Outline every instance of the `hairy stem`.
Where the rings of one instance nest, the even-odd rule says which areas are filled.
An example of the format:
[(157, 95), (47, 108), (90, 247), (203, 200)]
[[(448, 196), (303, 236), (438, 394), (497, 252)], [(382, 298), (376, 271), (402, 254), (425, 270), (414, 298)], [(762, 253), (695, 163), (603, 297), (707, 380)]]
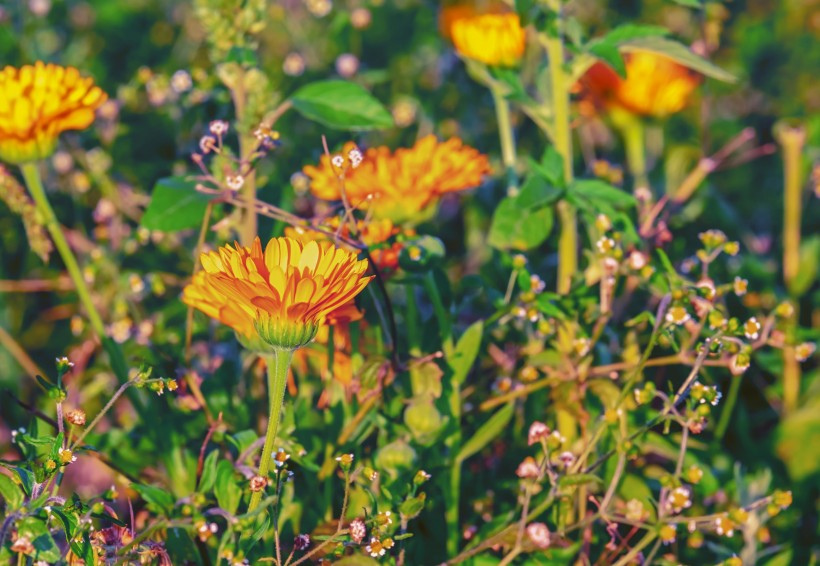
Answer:
[(507, 195), (512, 196), (517, 192), (518, 186), (518, 182), (515, 170), (516, 155), (515, 144), (512, 125), (510, 117), (510, 106), (499, 86), (492, 84), (490, 90), (493, 98), (498, 125), (502, 156), (502, 161), (504, 166), (507, 186)]
[[(267, 366), (269, 402), (269, 414), (264, 445), (257, 475), (267, 478), (273, 448), (277, 435), (283, 406), (288, 374), (293, 351), (288, 349), (275, 349), (272, 355), (266, 356)], [(259, 505), (262, 495), (262, 490), (253, 493), (251, 497), (248, 512), (252, 512)]]

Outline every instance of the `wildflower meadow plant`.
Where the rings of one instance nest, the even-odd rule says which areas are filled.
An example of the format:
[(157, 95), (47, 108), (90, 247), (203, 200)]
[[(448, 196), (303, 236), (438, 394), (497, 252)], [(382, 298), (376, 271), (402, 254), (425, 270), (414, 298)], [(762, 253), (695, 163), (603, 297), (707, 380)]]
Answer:
[(815, 37), (800, 2), (745, 12), (732, 3), (686, 1), (610, 10), (602, 2), (460, 0), (441, 4), (403, 2), (183, 0), (119, 4), (92, 0), (82, 3), (20, 2), (0, 9), (0, 53), (10, 64), (0, 72), (0, 269), (0, 408), (0, 562), (14, 564), (372, 565), (495, 564), (809, 564), (813, 560), (816, 487), (818, 264), (816, 119), (788, 120), (816, 111), (816, 56), (797, 46)]

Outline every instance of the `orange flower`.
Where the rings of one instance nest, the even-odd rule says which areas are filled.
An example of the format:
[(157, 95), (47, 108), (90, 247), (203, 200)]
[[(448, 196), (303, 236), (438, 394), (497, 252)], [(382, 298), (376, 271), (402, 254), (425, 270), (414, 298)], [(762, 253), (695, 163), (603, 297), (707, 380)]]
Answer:
[(259, 340), (275, 349), (294, 349), (311, 342), (319, 329), (336, 310), (350, 302), (367, 284), (372, 277), (364, 277), (368, 261), (358, 259), (354, 253), (337, 247), (332, 243), (312, 241), (304, 244), (292, 238), (273, 238), (263, 251), (258, 237), (250, 249), (236, 244), (234, 248), (227, 246), (201, 256), (204, 271), (199, 273), (183, 292), (183, 301), (231, 327), (250, 345), (259, 347)]
[[(361, 220), (357, 221), (358, 235), (361, 242), (369, 247), (370, 258), (380, 270), (394, 270), (398, 265), (398, 260), (403, 244), (397, 241), (391, 243), (390, 239), (399, 233), (400, 229), (396, 227), (391, 220), (386, 218), (378, 220), (371, 220), (366, 222)], [(285, 228), (285, 235), (305, 243), (309, 241), (331, 241), (331, 237), (323, 232), (297, 226)], [(328, 231), (334, 233), (338, 229), (339, 217), (333, 217), (328, 219), (323, 227)], [(342, 236), (348, 237), (350, 232), (346, 224), (341, 231)]]
[(28, 65), (20, 68), (6, 67), (0, 72), (0, 160), (16, 164), (42, 159), (54, 152), (59, 134), (68, 130), (81, 130), (86, 128), (94, 121), (94, 111), (106, 101), (107, 95), (95, 85), (93, 79), (81, 77), (77, 69), (38, 62), (32, 66)]
[(456, 21), (484, 14), (495, 14), (508, 13), (511, 9), (501, 0), (471, 0), (466, 2), (443, 6), (440, 12), (439, 19), (439, 33), (447, 39), (452, 41), (452, 29), (453, 25)]
[(692, 94), (700, 82), (699, 75), (666, 57), (650, 52), (638, 51), (625, 55), (626, 71), (626, 79), (622, 79), (606, 64), (598, 62), (591, 67), (582, 79), (580, 85), (587, 98), (597, 106), (607, 109), (620, 108), (639, 115), (661, 118), (680, 111), (687, 105)]
[[(362, 162), (355, 168), (347, 169), (344, 180), (345, 192), (352, 206), (369, 209), (376, 219), (389, 219), (397, 224), (421, 220), (425, 213), (433, 212), (432, 208), (444, 194), (468, 189), (479, 185), (483, 175), (490, 171), (488, 158), (471, 147), (463, 145), (461, 139), (453, 138), (445, 142), (438, 142), (433, 135), (420, 139), (412, 148), (401, 148), (392, 153), (387, 147), (368, 148)], [(311, 191), (316, 197), (328, 200), (341, 200), (338, 176), (340, 172), (332, 165), (329, 156), (323, 155), (318, 166), (306, 166), (303, 171), (311, 180)], [(355, 146), (351, 143), (345, 145), (343, 154), (348, 154)]]
[(489, 13), (455, 19), (451, 27), (452, 40), (457, 52), (463, 56), (493, 66), (513, 67), (517, 65), (523, 56), (526, 46), (526, 30), (521, 26), (519, 15), (512, 13)]

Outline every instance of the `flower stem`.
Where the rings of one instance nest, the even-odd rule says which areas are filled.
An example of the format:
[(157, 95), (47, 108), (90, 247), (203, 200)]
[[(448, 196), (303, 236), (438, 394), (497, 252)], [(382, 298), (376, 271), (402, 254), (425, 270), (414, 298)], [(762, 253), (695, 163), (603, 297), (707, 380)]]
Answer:
[(628, 168), (633, 178), (634, 187), (648, 187), (648, 179), (646, 169), (645, 130), (644, 124), (641, 118), (627, 111), (617, 109), (613, 109), (610, 113), (611, 118), (623, 137)]
[[(553, 141), (556, 149), (563, 159), (564, 173), (564, 181), (568, 187), (573, 183), (573, 164), (570, 119), (570, 86), (564, 64), (564, 49), (562, 37), (563, 20), (560, 1), (554, 1), (549, 4), (556, 12), (556, 35), (544, 34), (540, 38), (548, 56), (551, 81), (554, 122), (553, 127), (554, 134)], [(563, 200), (557, 204), (560, 225), (557, 291), (561, 294), (566, 294), (570, 291), (572, 276), (577, 270), (577, 255), (578, 241), (576, 211), (569, 202)]]
[[(277, 434), (283, 406), (288, 374), (293, 353), (293, 350), (275, 349), (272, 355), (266, 357), (268, 381), (269, 405), (269, 417), (267, 425), (265, 440), (259, 467), (258, 475), (267, 478), (273, 448)], [(262, 491), (255, 491), (251, 497), (248, 512), (254, 511), (261, 501)]]
[(726, 401), (723, 405), (721, 415), (715, 430), (715, 436), (716, 440), (721, 441), (726, 433), (738, 396), (741, 382), (741, 376), (732, 376), (730, 386)]
[(510, 106), (499, 86), (492, 84), (490, 88), (494, 103), (498, 126), (502, 155), (502, 160), (505, 170), (508, 197), (516, 194), (518, 187), (518, 181), (515, 170), (516, 155), (515, 144), (512, 125), (510, 115)]
[[(803, 127), (783, 124), (775, 128), (775, 136), (783, 149), (784, 181), (783, 267), (783, 277), (787, 288), (793, 295), (792, 288), (800, 269), (800, 254), (802, 203), (802, 153), (806, 140), (806, 132)], [(783, 369), (783, 412), (789, 413), (795, 410), (798, 404), (801, 374), (800, 366), (796, 359), (793, 345), (796, 323), (790, 322), (786, 332), (786, 345), (783, 349), (784, 364)], [(796, 321), (799, 315), (795, 313), (791, 320)]]
[(30, 162), (20, 166), (26, 184), (46, 227), (50, 234), (72, 280), (80, 300), (87, 312), (89, 320), (94, 331), (102, 341), (105, 336), (105, 331), (102, 319), (92, 300), (90, 293), (76, 259), (64, 235), (46, 195), (36, 163)]

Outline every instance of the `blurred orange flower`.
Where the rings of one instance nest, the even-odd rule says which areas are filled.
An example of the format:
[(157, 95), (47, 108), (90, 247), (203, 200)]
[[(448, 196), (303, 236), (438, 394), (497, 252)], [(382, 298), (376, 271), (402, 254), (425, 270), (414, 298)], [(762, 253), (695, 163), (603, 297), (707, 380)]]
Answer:
[(441, 35), (447, 39), (452, 41), (452, 27), (455, 21), (485, 14), (498, 14), (510, 12), (510, 8), (501, 0), (468, 0), (448, 5), (442, 6), (439, 16), (439, 31)]
[(106, 101), (107, 95), (95, 85), (92, 78), (82, 78), (77, 68), (38, 63), (18, 68), (7, 66), (0, 73), (0, 160), (15, 164), (37, 160), (49, 156), (55, 149), (58, 136), (64, 131), (85, 129), (94, 121), (94, 111)]
[(637, 115), (660, 118), (679, 112), (687, 105), (692, 94), (700, 83), (700, 77), (696, 73), (666, 57), (650, 52), (638, 51), (625, 55), (626, 71), (626, 79), (622, 79), (607, 65), (601, 62), (595, 63), (582, 78), (579, 85), (586, 99), (597, 107), (607, 109), (620, 108)]
[(183, 292), (183, 302), (228, 325), (250, 346), (260, 349), (259, 340), (275, 349), (295, 349), (310, 342), (324, 323), (341, 307), (346, 306), (373, 278), (363, 276), (369, 264), (349, 251), (335, 246), (332, 242), (303, 242), (287, 237), (271, 239), (264, 250), (258, 237), (250, 248), (235, 244), (234, 248), (227, 246), (201, 256), (204, 271), (197, 274)]
[[(358, 237), (362, 243), (368, 246), (370, 258), (380, 270), (394, 270), (398, 264), (398, 256), (403, 246), (401, 242), (390, 242), (391, 238), (399, 233), (400, 229), (394, 225), (390, 219), (385, 218), (366, 221), (361, 220), (357, 221)], [(285, 227), (285, 235), (305, 243), (312, 240), (321, 241), (331, 241), (331, 237), (327, 233), (298, 226), (292, 227)], [(326, 221), (323, 226), (327, 231), (336, 233), (340, 221), (340, 217), (332, 217)], [(343, 225), (341, 232), (342, 236), (349, 237), (349, 226)]]
[(519, 15), (512, 13), (488, 13), (455, 19), (450, 29), (452, 40), (457, 52), (463, 56), (493, 66), (499, 66), (510, 67), (515, 66), (520, 62), (526, 47), (526, 30), (521, 26)]
[[(367, 150), (361, 163), (355, 168), (348, 169), (344, 174), (344, 185), (347, 198), (353, 207), (369, 209), (375, 219), (388, 219), (395, 223), (410, 223), (423, 219), (425, 213), (432, 212), (432, 208), (444, 194), (468, 189), (479, 185), (483, 175), (490, 172), (488, 157), (466, 145), (458, 138), (452, 138), (445, 142), (439, 142), (433, 135), (421, 139), (411, 148), (401, 148), (392, 153), (387, 147), (372, 148)], [(332, 165), (330, 157), (323, 155), (318, 166), (306, 166), (303, 171), (311, 180), (310, 190), (316, 197), (327, 200), (341, 200), (339, 176), (341, 172)], [(346, 156), (355, 146), (352, 142), (345, 145), (343, 152)]]

